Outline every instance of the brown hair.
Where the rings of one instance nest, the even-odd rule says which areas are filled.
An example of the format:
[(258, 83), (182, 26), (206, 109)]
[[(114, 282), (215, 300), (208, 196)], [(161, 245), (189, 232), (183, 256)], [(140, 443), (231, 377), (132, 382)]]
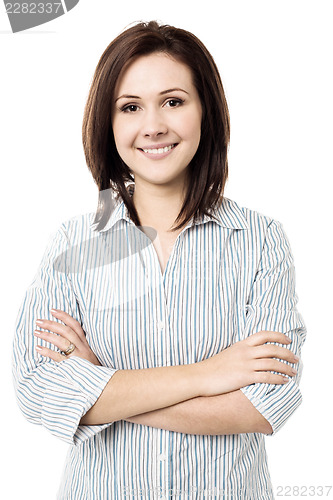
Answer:
[(99, 202), (93, 223), (97, 223), (96, 231), (104, 228), (111, 214), (112, 205), (103, 194), (103, 190), (110, 190), (116, 194), (116, 199), (122, 198), (131, 218), (138, 227), (141, 223), (132, 199), (126, 187), (126, 183), (135, 181), (133, 175), (118, 153), (115, 144), (111, 122), (115, 87), (123, 68), (140, 56), (162, 51), (188, 66), (192, 72), (194, 84), (200, 97), (202, 108), (201, 136), (198, 148), (189, 165), (189, 180), (182, 208), (175, 222), (181, 222), (170, 231), (181, 229), (193, 216), (195, 221), (203, 214), (214, 216), (211, 211), (222, 202), (224, 188), (228, 174), (227, 152), (230, 136), (229, 112), (220, 76), (213, 58), (201, 41), (190, 32), (167, 25), (159, 25), (155, 20), (147, 23), (141, 22), (129, 28), (116, 37), (105, 50), (100, 59), (96, 68), (84, 112), (82, 132), (83, 144), (87, 165), (99, 189)]

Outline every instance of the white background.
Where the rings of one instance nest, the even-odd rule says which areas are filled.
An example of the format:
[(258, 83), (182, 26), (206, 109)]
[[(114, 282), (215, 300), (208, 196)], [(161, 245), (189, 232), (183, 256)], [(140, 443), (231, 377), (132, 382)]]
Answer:
[(332, 446), (331, 377), (332, 369), (332, 205), (332, 131), (333, 99), (332, 54), (333, 38), (331, 1), (311, 1), (205, 1), (200, 4), (170, 0), (166, 2), (128, 0), (124, 2), (82, 0), (73, 10), (56, 20), (25, 32), (12, 34), (3, 6), (0, 14), (1, 184), (1, 349), (3, 362), (1, 366), (1, 453), (5, 460), (1, 467), (1, 497), (7, 499), (47, 500), (55, 498), (68, 445), (56, 439), (41, 427), (27, 423), (19, 411), (12, 386), (10, 358), (14, 324), (19, 306), (38, 266), (48, 239), (62, 221), (81, 213), (96, 210), (97, 188), (86, 166), (81, 139), (83, 109), (95, 67), (104, 49), (117, 34), (134, 21), (156, 19), (191, 31), (201, 39), (213, 55), (220, 70), (229, 105), (231, 118), (230, 173), (225, 195), (238, 203), (281, 221), (289, 238), (295, 259), (299, 307), (308, 329), (308, 336), (303, 351), (304, 370), (301, 385), (304, 402), (277, 435), (266, 439), (271, 474), (276, 495), (281, 485), (285, 496), (288, 486), (306, 486), (306, 495), (310, 496), (309, 486), (333, 485), (331, 450)]

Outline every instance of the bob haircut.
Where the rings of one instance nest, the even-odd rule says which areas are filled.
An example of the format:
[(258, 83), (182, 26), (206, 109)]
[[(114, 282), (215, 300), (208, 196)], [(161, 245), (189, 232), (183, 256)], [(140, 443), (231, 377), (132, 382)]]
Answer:
[(110, 193), (115, 193), (115, 200), (122, 199), (135, 225), (140, 226), (140, 220), (126, 185), (134, 182), (133, 174), (118, 154), (115, 144), (112, 127), (112, 112), (114, 104), (114, 88), (124, 69), (141, 56), (159, 52), (165, 53), (178, 61), (186, 64), (191, 70), (194, 84), (201, 100), (202, 110), (201, 136), (198, 148), (188, 167), (188, 179), (184, 202), (175, 222), (181, 222), (170, 231), (181, 229), (193, 217), (195, 223), (199, 216), (206, 214), (216, 218), (211, 212), (222, 203), (224, 187), (228, 176), (228, 166), (227, 153), (230, 137), (230, 122), (228, 108), (220, 76), (213, 58), (201, 41), (190, 32), (167, 25), (160, 25), (155, 21), (138, 23), (124, 31), (111, 42), (102, 55), (95, 70), (84, 111), (82, 130), (83, 146), (87, 165), (99, 189), (99, 200), (94, 222), (98, 224), (95, 230), (100, 230), (104, 228), (111, 214), (114, 205)]

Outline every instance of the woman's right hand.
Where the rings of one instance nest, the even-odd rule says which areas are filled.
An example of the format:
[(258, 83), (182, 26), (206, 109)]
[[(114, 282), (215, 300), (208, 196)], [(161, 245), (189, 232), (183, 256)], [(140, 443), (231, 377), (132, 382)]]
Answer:
[[(281, 384), (288, 382), (290, 380), (285, 375), (291, 377), (296, 375), (296, 371), (293, 367), (279, 360), (283, 360), (293, 364), (299, 361), (292, 351), (286, 348), (272, 344), (267, 344), (267, 342), (271, 342), (290, 345), (291, 339), (284, 334), (279, 332), (264, 331), (260, 331), (241, 341), (237, 342), (219, 353), (205, 360), (199, 362), (195, 364), (198, 371), (200, 387), (202, 392), (201, 396), (213, 396), (234, 391), (251, 384), (256, 383)], [(272, 373), (274, 371), (280, 374)]]

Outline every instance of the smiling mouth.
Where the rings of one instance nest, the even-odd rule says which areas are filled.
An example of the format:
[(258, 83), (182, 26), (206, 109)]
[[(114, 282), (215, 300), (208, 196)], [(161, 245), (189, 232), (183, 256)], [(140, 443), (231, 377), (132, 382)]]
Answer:
[(173, 149), (177, 146), (177, 143), (161, 148), (157, 148), (149, 149), (137, 148), (140, 150), (144, 152), (145, 153), (156, 155), (158, 156), (159, 155), (167, 153)]

